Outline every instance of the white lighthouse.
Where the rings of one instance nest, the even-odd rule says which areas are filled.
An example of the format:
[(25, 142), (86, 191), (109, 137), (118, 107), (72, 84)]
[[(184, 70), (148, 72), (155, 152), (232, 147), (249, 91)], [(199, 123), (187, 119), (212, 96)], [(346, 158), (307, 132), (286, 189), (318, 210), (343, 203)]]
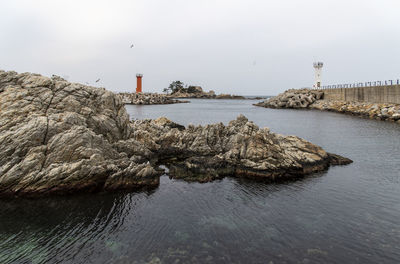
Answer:
[(315, 70), (315, 81), (314, 86), (313, 84), (314, 89), (319, 89), (321, 86), (321, 75), (323, 64), (323, 62), (315, 62), (314, 61), (313, 66)]

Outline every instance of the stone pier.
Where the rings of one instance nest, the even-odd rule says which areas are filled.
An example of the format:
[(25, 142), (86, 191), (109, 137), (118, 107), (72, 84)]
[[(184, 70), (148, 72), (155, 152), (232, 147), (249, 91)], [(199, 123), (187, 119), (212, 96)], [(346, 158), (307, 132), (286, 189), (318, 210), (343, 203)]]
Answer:
[(400, 104), (400, 85), (389, 85), (385, 86), (377, 86), (365, 87), (345, 88), (323, 89), (324, 95), (324, 99), (329, 100), (343, 101), (358, 102), (381, 103), (385, 103)]

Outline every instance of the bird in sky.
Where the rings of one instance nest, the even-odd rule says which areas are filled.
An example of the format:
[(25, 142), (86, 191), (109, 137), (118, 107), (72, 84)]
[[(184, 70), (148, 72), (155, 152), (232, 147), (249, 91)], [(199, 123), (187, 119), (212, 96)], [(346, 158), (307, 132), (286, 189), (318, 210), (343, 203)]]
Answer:
[(133, 43), (130, 47), (131, 48), (135, 47), (134, 46)]
[(100, 78), (95, 81), (96, 83), (100, 81)]

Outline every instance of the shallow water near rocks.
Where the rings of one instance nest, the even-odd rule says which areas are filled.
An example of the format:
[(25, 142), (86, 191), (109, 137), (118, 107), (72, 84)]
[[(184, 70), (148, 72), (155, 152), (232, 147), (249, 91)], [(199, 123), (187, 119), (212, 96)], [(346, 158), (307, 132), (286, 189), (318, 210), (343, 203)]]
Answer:
[(268, 184), (242, 179), (228, 178), (203, 184), (172, 180), (165, 176), (161, 177), (160, 186), (154, 190), (131, 193), (82, 195), (34, 199), (0, 200), (0, 263), (270, 263), (400, 263), (400, 124), (364, 119), (335, 113), (305, 110), (278, 110), (251, 106), (254, 100), (207, 100), (197, 99), (188, 104), (141, 106), (125, 106), (132, 118), (156, 118), (163, 115), (180, 124), (203, 124), (219, 122), (226, 123), (242, 113), (261, 127), (269, 127), (273, 132), (300, 136), (322, 147), (326, 150), (352, 159), (354, 164), (332, 167), (326, 172), (313, 175), (301, 180), (274, 184)]

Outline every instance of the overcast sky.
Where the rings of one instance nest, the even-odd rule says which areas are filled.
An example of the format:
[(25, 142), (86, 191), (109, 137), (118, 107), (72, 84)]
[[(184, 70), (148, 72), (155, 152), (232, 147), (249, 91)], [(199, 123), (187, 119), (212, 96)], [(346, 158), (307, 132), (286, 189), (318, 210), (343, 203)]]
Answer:
[(312, 65), (313, 61), (319, 60), (325, 63), (323, 70), (323, 84), (363, 81), (370, 81), (400, 78), (400, 0), (185, 0), (138, 0), (134, 1), (76, 0), (1, 0), (0, 11), (0, 69), (39, 73), (48, 76), (55, 74), (66, 77), (70, 81), (95, 84), (113, 91), (135, 91), (135, 73), (144, 73), (143, 81), (144, 91), (161, 92), (172, 80), (180, 80), (187, 84), (200, 85), (206, 90), (213, 90), (219, 93), (228, 93), (248, 95), (274, 95), (287, 89), (311, 86), (314, 78)]

